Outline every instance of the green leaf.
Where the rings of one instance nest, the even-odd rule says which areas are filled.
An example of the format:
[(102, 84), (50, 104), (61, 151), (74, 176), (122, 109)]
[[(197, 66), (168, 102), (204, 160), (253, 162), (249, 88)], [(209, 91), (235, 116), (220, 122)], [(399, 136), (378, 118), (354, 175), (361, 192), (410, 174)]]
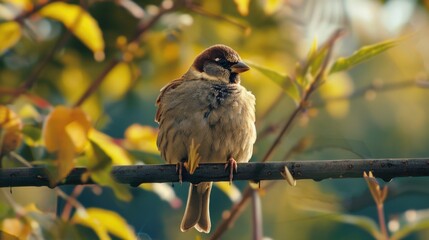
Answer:
[(375, 239), (382, 239), (383, 237), (382, 233), (380, 231), (376, 222), (370, 218), (361, 216), (358, 216), (346, 214), (334, 214), (325, 216), (329, 219), (339, 222), (353, 225), (361, 229), (366, 231), (372, 235)]
[(107, 155), (101, 147), (96, 143), (90, 140), (91, 146), (91, 150), (87, 150), (88, 162), (88, 166), (87, 166), (89, 170), (91, 175), (91, 179), (103, 186), (107, 186), (111, 188), (114, 192), (115, 196), (124, 201), (131, 201), (132, 196), (127, 186), (119, 183), (114, 180), (111, 174), (112, 166), (112, 160), (109, 155)]
[(322, 65), (322, 64), (326, 58), (329, 51), (328, 52), (328, 48), (333, 46), (325, 44), (320, 48), (319, 49), (317, 45), (317, 41), (316, 38), (313, 42), (308, 54), (306, 62), (307, 62), (305, 69), (300, 69), (303, 70), (300, 73), (304, 79), (309, 71), (313, 77), (314, 76), (319, 72), (319, 71)]
[(342, 57), (337, 59), (333, 65), (331, 69), (330, 74), (341, 71), (347, 70), (362, 62), (387, 50), (397, 45), (397, 43), (400, 41), (397, 39), (393, 40), (389, 40), (371, 45), (365, 46), (358, 50), (349, 57)]
[(42, 133), (41, 129), (34, 126), (28, 125), (24, 125), (22, 132), (24, 136), (24, 140), (26, 144), (33, 147), (36, 146), (41, 145), (41, 141)]
[(298, 88), (295, 82), (288, 76), (277, 72), (254, 63), (246, 61), (247, 64), (253, 68), (254, 68), (267, 77), (280, 86), (295, 102), (296, 103), (298, 103), (300, 99), (300, 94), (298, 90)]

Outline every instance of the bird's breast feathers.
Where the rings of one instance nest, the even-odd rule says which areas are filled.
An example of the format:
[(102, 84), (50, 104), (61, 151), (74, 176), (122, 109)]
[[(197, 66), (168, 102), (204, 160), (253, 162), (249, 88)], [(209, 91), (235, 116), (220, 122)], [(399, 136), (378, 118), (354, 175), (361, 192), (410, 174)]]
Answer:
[(179, 149), (190, 145), (192, 139), (200, 145), (199, 152), (202, 157), (205, 157), (207, 162), (225, 161), (228, 155), (233, 155), (237, 161), (248, 161), (251, 155), (253, 145), (256, 139), (255, 118), (255, 96), (239, 84), (235, 84), (213, 83), (212, 81), (201, 80), (189, 81), (183, 81), (180, 85), (164, 93), (159, 103), (163, 107), (158, 109), (162, 116), (160, 122), (160, 131), (158, 139), (158, 145), (164, 156), (168, 162), (176, 162), (180, 160), (175, 157), (173, 152), (179, 152), (185, 155), (188, 149)]

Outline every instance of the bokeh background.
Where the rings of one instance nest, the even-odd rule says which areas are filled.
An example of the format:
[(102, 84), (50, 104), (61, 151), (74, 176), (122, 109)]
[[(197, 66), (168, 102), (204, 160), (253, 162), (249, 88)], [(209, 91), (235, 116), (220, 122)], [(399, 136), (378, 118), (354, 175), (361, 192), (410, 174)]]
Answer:
[[(213, 44), (221, 43), (233, 47), (244, 59), (281, 73), (292, 74), (298, 62), (304, 60), (315, 38), (320, 45), (339, 27), (347, 32), (336, 45), (333, 57), (348, 56), (361, 47), (389, 39), (400, 39), (397, 46), (346, 72), (336, 73), (328, 78), (325, 85), (311, 98), (311, 107), (302, 114), (273, 156), (271, 161), (340, 159), (357, 158), (424, 158), (429, 156), (429, 95), (427, 75), (429, 62), (429, 2), (413, 0), (326, 0), (320, 1), (290, 0), (210, 1), (193, 1), (198, 10), (184, 6), (162, 16), (141, 38), (128, 65), (131, 71), (122, 71), (104, 84), (81, 106), (91, 117), (96, 128), (120, 142), (127, 139), (125, 132), (134, 124), (156, 128), (154, 120), (156, 98), (162, 86), (186, 72), (196, 55)], [(31, 92), (53, 105), (72, 105), (113, 58), (125, 53), (120, 46), (135, 33), (137, 25), (150, 19), (162, 4), (172, 4), (168, 1), (144, 1), (140, 0), (92, 1), (83, 0), (70, 3), (84, 6), (97, 22), (103, 33), (105, 60), (96, 62), (92, 51), (58, 22), (35, 16), (28, 20), (29, 26), (18, 43), (0, 57), (0, 88), (14, 89), (21, 85), (62, 37), (66, 40), (48, 61)], [(264, 236), (274, 239), (372, 239), (371, 235), (358, 223), (347, 223), (349, 214), (377, 221), (377, 212), (364, 179), (337, 179), (318, 182), (307, 180), (298, 181), (296, 188), (282, 181), (262, 193)], [(93, 206), (115, 210), (130, 224), (142, 239), (184, 239), (207, 238), (193, 230), (182, 234), (179, 228), (189, 185), (185, 183), (174, 185), (175, 196), (163, 201), (153, 189), (132, 189), (133, 199), (129, 202), (117, 200), (110, 189), (85, 188), (78, 199), (87, 207)], [(255, 69), (242, 75), (242, 84), (257, 97), (257, 123), (259, 134), (252, 161), (259, 161), (272, 143), (280, 127), (295, 107), (294, 102), (284, 94), (278, 85)], [(384, 208), (390, 232), (394, 232), (401, 224), (417, 221), (428, 223), (428, 177), (394, 179), (387, 183), (390, 191)], [(41, 189), (15, 188), (12, 195), (18, 201), (37, 201), (38, 207), (47, 211), (60, 212), (65, 203), (57, 198), (54, 192), (46, 188)], [(223, 189), (215, 188), (212, 194), (211, 214), (214, 228), (233, 203)], [(227, 233), (224, 239), (251, 239), (251, 208), (247, 208)], [(28, 110), (28, 102), (19, 98), (10, 105), (20, 115), (31, 119), (30, 124), (40, 125), (46, 112), (36, 108), (36, 112)], [(136, 162), (163, 163), (158, 155), (150, 150), (153, 144), (148, 147), (132, 145), (128, 149)], [(409, 235), (406, 239), (429, 239), (428, 227)], [(35, 160), (29, 146), (24, 146), (18, 151), (30, 160)], [(290, 150), (299, 142), (305, 142), (305, 147), (291, 155)], [(249, 183), (235, 182), (237, 188), (242, 189)], [(150, 134), (147, 138), (141, 136), (140, 141), (154, 141)], [(72, 192), (72, 187), (65, 187), (66, 192)], [(1, 4), (14, 4), (12, 0)]]

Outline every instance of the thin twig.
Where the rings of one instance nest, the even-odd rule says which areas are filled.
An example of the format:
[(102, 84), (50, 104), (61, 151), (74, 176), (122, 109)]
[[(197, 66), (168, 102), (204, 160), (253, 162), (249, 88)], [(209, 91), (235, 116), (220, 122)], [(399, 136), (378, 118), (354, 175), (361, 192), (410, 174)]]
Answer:
[(20, 15), (19, 15), (12, 20), (14, 21), (21, 22), (25, 19), (38, 12), (41, 8), (45, 7), (45, 6), (55, 2), (62, 1), (67, 1), (65, 0), (50, 0), (34, 6), (30, 11), (25, 12)]
[[(123, 60), (119, 58), (113, 58), (103, 70), (100, 74), (91, 84), (82, 95), (74, 105), (76, 107), (82, 105), (84, 101), (90, 97), (99, 87), (109, 72), (117, 65)], [(171, 6), (165, 7), (160, 8), (159, 12), (155, 15), (149, 20), (138, 27), (134, 35), (130, 38), (130, 43), (138, 42), (143, 33), (144, 33), (149, 29), (165, 14), (175, 9), (175, 5)]]
[(252, 214), (253, 230), (253, 239), (256, 240), (262, 240), (263, 238), (262, 213), (261, 200), (257, 190), (253, 188), (252, 195), (252, 210), (253, 216)]
[(236, 26), (240, 28), (245, 31), (249, 31), (250, 28), (247, 26), (231, 18), (226, 17), (223, 15), (212, 13), (204, 9), (199, 6), (192, 3), (187, 3), (186, 6), (188, 9), (195, 13), (212, 18), (218, 20), (227, 22)]

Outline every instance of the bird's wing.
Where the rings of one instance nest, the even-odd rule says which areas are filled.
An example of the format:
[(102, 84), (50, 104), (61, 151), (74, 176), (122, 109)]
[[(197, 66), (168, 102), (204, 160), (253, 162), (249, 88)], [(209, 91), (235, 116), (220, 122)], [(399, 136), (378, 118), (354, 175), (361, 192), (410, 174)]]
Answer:
[(176, 79), (171, 82), (163, 87), (160, 91), (160, 93), (156, 101), (157, 110), (155, 120), (158, 124), (160, 122), (163, 104), (162, 103), (163, 96), (168, 92), (176, 88), (185, 81), (182, 80), (184, 79)]

